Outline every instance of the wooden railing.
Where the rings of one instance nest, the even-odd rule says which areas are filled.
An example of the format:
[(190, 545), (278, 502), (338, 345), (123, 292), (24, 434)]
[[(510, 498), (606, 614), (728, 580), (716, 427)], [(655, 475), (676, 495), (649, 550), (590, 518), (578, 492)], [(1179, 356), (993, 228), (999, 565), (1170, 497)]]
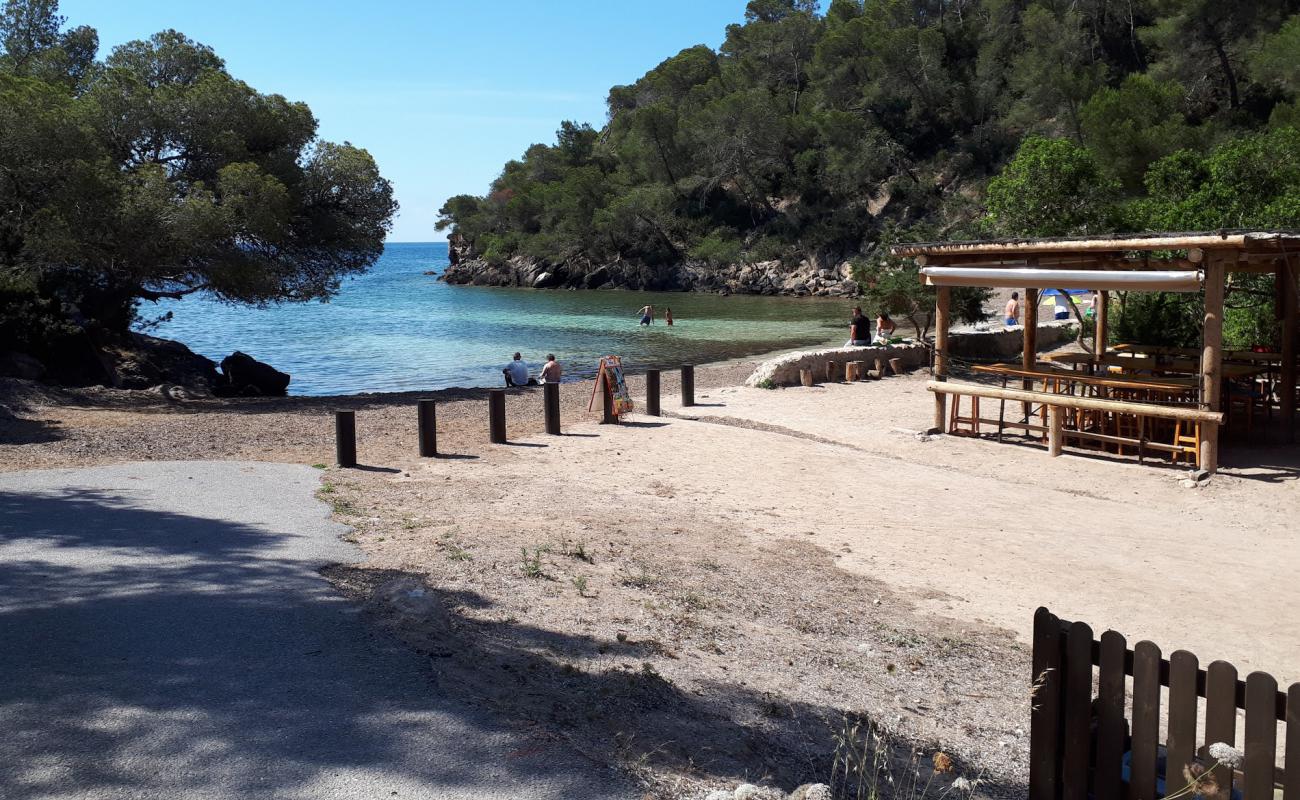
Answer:
[[(1065, 622), (1041, 607), (1035, 615), (1033, 645), (1033, 688), (1030, 747), (1030, 800), (1153, 800), (1186, 788), (1185, 768), (1207, 769), (1223, 800), (1233, 797), (1234, 784), (1244, 800), (1300, 800), (1300, 683), (1293, 684), (1285, 695), (1278, 691), (1276, 680), (1264, 672), (1253, 672), (1242, 682), (1232, 664), (1218, 660), (1201, 670), (1196, 656), (1180, 649), (1164, 660), (1158, 646), (1145, 640), (1128, 649), (1123, 635), (1108, 630), (1096, 641), (1089, 626), (1081, 622)], [(1207, 747), (1218, 742), (1243, 746), (1244, 760), (1239, 770), (1208, 756)], [(1284, 723), (1285, 771), (1276, 771), (1278, 722)], [(1197, 747), (1199, 698), (1205, 698), (1204, 737)], [(1168, 702), (1166, 736), (1161, 737), (1162, 694)], [(1132, 716), (1125, 716), (1126, 685), (1131, 675)], [(1242, 737), (1237, 737), (1237, 710), (1245, 709)], [(1191, 789), (1181, 796), (1191, 799), (1199, 794)], [(1159, 769), (1163, 745), (1165, 769)], [(1093, 677), (1094, 665), (1097, 669), (1096, 692)]]

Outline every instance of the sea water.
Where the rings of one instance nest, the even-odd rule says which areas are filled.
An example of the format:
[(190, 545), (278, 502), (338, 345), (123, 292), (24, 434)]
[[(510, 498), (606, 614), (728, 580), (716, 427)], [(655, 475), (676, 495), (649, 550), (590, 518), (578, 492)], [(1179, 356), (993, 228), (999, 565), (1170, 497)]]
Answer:
[[(286, 304), (265, 309), (233, 306), (200, 296), (141, 306), (142, 319), (174, 314), (149, 333), (180, 341), (216, 362), (237, 349), (292, 375), (290, 394), (323, 395), (503, 385), (501, 370), (518, 350), (536, 373), (547, 353), (554, 353), (564, 368), (566, 379), (591, 376), (603, 354), (620, 355), (628, 371), (704, 363), (845, 338), (852, 302), (843, 300), (659, 292), (542, 290), (447, 285), (435, 278), (448, 264), (447, 243), (389, 244), (370, 272), (346, 281), (338, 295), (328, 303)], [(650, 303), (657, 309), (653, 326), (641, 327), (637, 310)], [(661, 312), (671, 306), (676, 325), (665, 326)]]

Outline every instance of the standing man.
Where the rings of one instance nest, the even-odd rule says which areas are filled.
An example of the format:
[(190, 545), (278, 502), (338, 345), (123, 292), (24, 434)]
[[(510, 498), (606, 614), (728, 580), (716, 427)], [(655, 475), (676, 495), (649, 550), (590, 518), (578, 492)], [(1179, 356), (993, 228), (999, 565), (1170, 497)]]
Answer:
[(1005, 323), (1006, 327), (1013, 327), (1019, 324), (1019, 319), (1020, 305), (1018, 299), (1018, 292), (1013, 292), (1009, 301), (1007, 302), (1005, 310)]
[(653, 319), (654, 309), (652, 305), (646, 305), (641, 308), (638, 313), (641, 315), (640, 324), (644, 326), (652, 325)]
[(852, 311), (853, 315), (850, 322), (850, 337), (845, 346), (868, 346), (872, 344), (871, 333), (871, 323), (863, 314), (861, 306), (855, 306)]

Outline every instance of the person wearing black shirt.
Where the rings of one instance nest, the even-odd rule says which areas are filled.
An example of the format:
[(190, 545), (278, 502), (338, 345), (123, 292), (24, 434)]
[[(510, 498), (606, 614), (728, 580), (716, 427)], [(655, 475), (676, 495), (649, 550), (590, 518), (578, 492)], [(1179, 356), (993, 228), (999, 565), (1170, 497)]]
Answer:
[(855, 306), (850, 324), (850, 337), (845, 346), (869, 346), (871, 342), (871, 322), (864, 316), (860, 306)]

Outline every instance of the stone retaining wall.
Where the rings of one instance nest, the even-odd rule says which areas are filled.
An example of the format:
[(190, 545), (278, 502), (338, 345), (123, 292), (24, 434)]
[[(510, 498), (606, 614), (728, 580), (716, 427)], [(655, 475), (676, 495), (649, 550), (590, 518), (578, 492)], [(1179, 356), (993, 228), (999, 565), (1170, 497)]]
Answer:
[[(768, 381), (777, 385), (798, 385), (800, 369), (811, 369), (817, 381), (825, 380), (826, 361), (844, 362), (859, 360), (865, 361), (869, 369), (874, 368), (875, 359), (899, 358), (907, 370), (928, 366), (930, 362), (930, 345), (925, 343), (907, 343), (884, 346), (845, 347), (788, 353), (761, 363), (746, 381), (747, 386), (756, 386)], [(953, 356), (975, 360), (1010, 359), (1022, 352), (1023, 332), (1021, 328), (953, 333), (949, 335), (949, 351)], [(1073, 322), (1053, 322), (1040, 324), (1038, 331), (1039, 350), (1053, 348), (1065, 340)]]

